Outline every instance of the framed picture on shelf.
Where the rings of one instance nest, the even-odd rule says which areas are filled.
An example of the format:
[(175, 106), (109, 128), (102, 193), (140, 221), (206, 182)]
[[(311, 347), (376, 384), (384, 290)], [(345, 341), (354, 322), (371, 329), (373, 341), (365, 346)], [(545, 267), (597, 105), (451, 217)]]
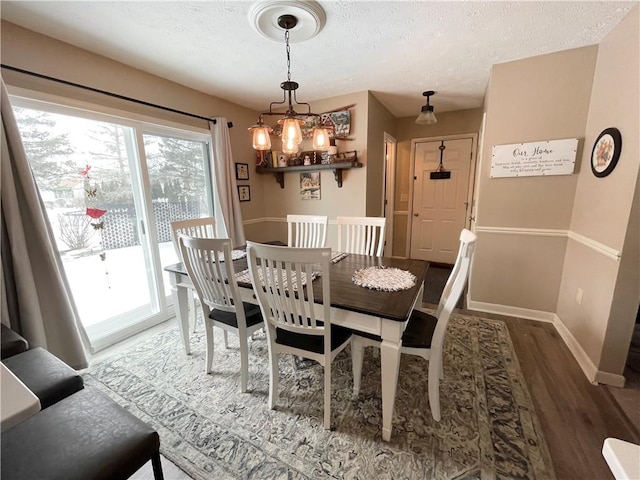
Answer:
[(306, 152), (302, 152), (299, 156), (300, 161), (301, 159), (301, 164), (306, 166), (313, 165), (319, 163), (317, 153), (314, 151), (304, 151)]
[(248, 164), (244, 163), (237, 163), (235, 164), (236, 168), (236, 179), (239, 180), (247, 180), (249, 179), (249, 175)]
[(280, 151), (273, 151), (272, 153), (273, 163), (273, 167), (275, 168), (279, 168), (288, 166), (289, 158), (290, 160), (290, 155), (282, 152)]
[(238, 193), (240, 202), (250, 201), (251, 200), (250, 195), (250, 186), (246, 185), (241, 185), (237, 187), (238, 189)]

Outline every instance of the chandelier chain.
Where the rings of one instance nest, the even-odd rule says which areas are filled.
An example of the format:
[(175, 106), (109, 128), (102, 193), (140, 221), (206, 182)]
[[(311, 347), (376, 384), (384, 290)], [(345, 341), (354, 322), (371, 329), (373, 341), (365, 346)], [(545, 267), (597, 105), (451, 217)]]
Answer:
[(291, 81), (290, 62), (290, 54), (289, 33), (289, 29), (286, 29), (285, 32), (286, 51), (287, 59), (287, 81)]

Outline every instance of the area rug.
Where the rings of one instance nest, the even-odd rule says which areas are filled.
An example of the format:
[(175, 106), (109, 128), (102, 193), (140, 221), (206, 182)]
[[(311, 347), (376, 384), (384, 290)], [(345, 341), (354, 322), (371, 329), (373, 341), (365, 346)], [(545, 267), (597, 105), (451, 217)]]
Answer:
[(454, 314), (447, 334), (441, 395), (442, 421), (433, 421), (427, 396), (427, 362), (418, 357), (402, 355), (391, 442), (381, 440), (380, 359), (369, 349), (365, 350), (361, 394), (354, 399), (349, 347), (333, 362), (331, 403), (332, 431), (323, 429), (323, 370), (317, 363), (285, 355), (280, 361), (279, 401), (275, 410), (267, 408), (268, 385), (267, 342), (263, 332), (256, 333), (250, 342), (249, 393), (239, 394), (239, 352), (237, 338), (230, 335), (230, 349), (224, 349), (221, 332), (217, 330), (213, 374), (204, 374), (205, 342), (201, 326), (191, 339), (192, 355), (186, 356), (176, 327), (163, 331), (117, 355), (92, 366), (85, 376), (86, 384), (99, 389), (160, 432), (162, 454), (194, 479), (482, 479), (494, 478), (555, 479), (547, 448), (504, 322)]

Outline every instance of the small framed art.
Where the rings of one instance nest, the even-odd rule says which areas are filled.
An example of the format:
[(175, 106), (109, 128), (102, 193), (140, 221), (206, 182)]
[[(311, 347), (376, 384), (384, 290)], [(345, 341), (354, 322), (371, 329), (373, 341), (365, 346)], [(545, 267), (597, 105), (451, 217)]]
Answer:
[(321, 198), (320, 172), (306, 172), (300, 174), (300, 195), (302, 200), (312, 200)]
[(246, 185), (240, 185), (242, 186), (238, 186), (238, 193), (240, 202), (250, 201), (250, 186)]
[(236, 179), (239, 180), (247, 180), (249, 179), (249, 175), (248, 164), (244, 163), (237, 163), (235, 164), (236, 168)]
[(604, 177), (610, 174), (616, 166), (620, 155), (622, 144), (621, 134), (618, 129), (612, 127), (602, 131), (595, 141), (591, 155), (591, 169), (593, 174), (597, 177)]
[(272, 151), (273, 164), (274, 168), (276, 168), (287, 167), (290, 157), (290, 155), (282, 152), (280, 151)]

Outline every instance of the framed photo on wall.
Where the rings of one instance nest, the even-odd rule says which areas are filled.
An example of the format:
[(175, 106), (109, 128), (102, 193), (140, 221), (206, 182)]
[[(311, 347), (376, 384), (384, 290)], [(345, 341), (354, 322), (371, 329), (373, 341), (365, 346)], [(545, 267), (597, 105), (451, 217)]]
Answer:
[(300, 174), (300, 195), (302, 200), (319, 200), (321, 197), (320, 172), (308, 172)]
[(614, 169), (618, 161), (621, 152), (622, 142), (620, 131), (616, 128), (607, 128), (601, 132), (595, 141), (591, 155), (591, 165), (592, 173), (597, 177), (604, 177), (610, 174)]
[(238, 193), (240, 202), (250, 201), (250, 186), (246, 185), (242, 185), (237, 187), (238, 189)]
[(236, 179), (239, 180), (247, 180), (249, 179), (249, 175), (248, 164), (244, 163), (236, 163)]

